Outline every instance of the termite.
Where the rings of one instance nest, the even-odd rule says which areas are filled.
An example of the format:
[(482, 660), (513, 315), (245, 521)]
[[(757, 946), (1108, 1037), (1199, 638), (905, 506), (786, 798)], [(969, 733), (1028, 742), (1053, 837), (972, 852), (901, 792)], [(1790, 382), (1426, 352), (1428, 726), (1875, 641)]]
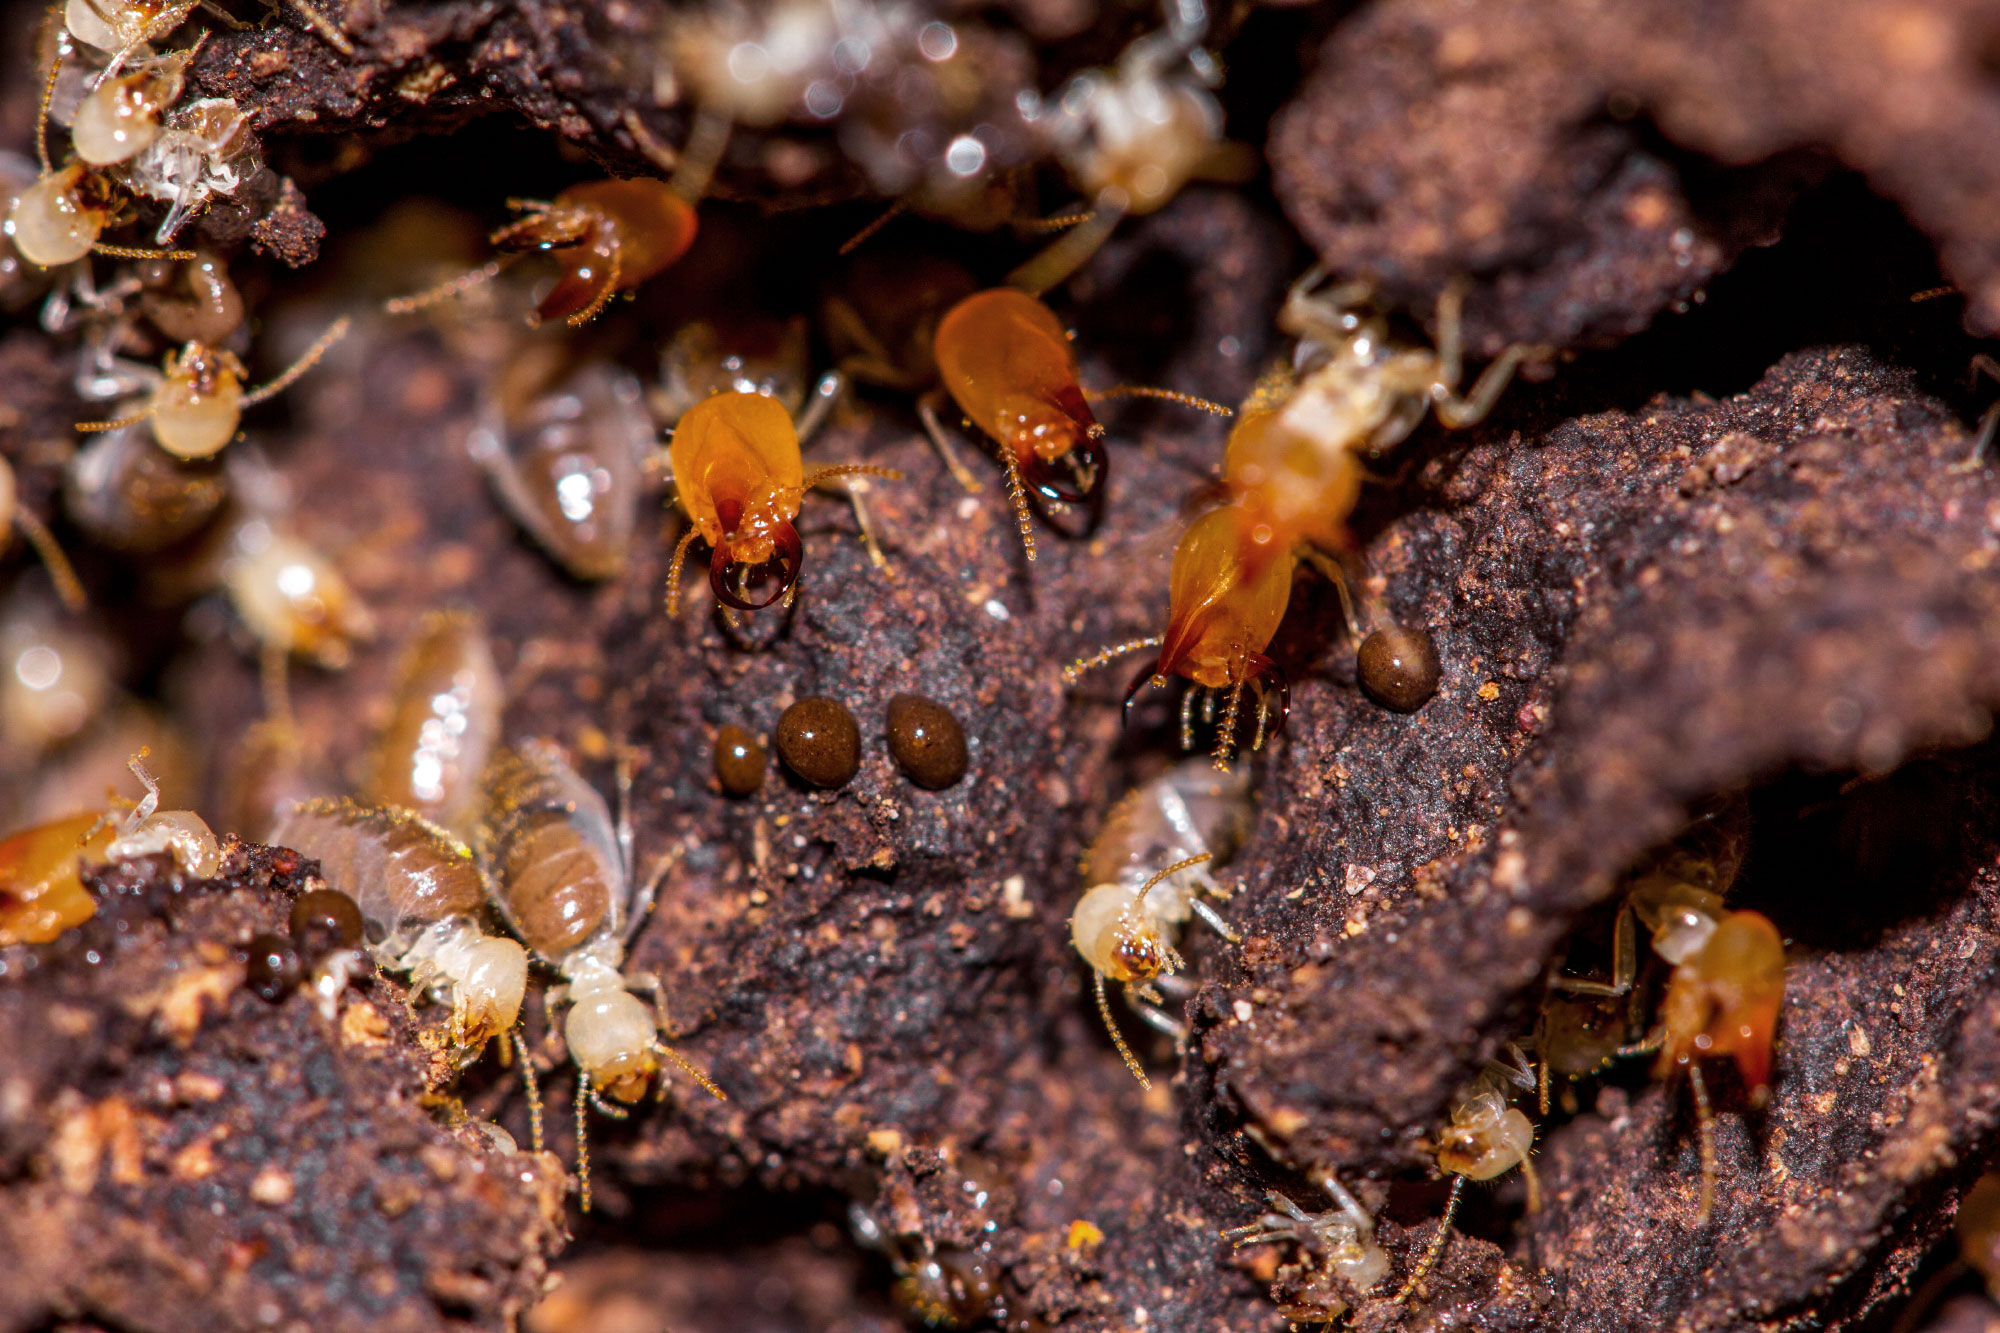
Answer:
[(488, 1040), (513, 1032), (525, 990), (528, 958), (520, 943), (484, 928), (490, 890), (470, 848), (446, 830), (408, 810), (319, 797), (298, 804), (273, 832), (271, 841), (318, 860), (324, 880), (353, 899), (363, 915), (368, 950), (386, 970), (409, 973), (411, 987), (451, 1006), (450, 1038), (465, 1063), (476, 1057)]
[(637, 379), (623, 370), (597, 362), (571, 368), (566, 348), (535, 342), (517, 350), (500, 369), (483, 422), (472, 430), (467, 443), (508, 512), (571, 576), (592, 581), (615, 577), (627, 563), (648, 461), (655, 451), (656, 434)]
[(218, 459), (180, 459), (162, 449), (147, 430), (134, 426), (99, 434), (71, 456), (64, 472), (64, 507), (71, 521), (95, 542), (115, 550), (142, 554), (160, 551), (192, 535), (209, 521), (228, 496), (230, 484)]
[(1105, 989), (1106, 978), (1124, 985), (1128, 1002), (1150, 1025), (1179, 1039), (1181, 1025), (1155, 1006), (1165, 1002), (1157, 983), (1185, 966), (1175, 945), (1184, 924), (1194, 914), (1232, 944), (1241, 939), (1200, 895), (1226, 897), (1206, 874), (1195, 869), (1213, 859), (1214, 853), (1204, 850), (1174, 862), (1136, 883), (1128, 866), (1115, 880), (1095, 883), (1081, 898), (1071, 920), (1072, 944), (1090, 965), (1098, 1008), (1114, 1044), (1135, 1079), (1150, 1090), (1151, 1083), (1117, 1027)]
[[(1067, 331), (1048, 306), (1028, 291), (1006, 287), (981, 290), (959, 301), (938, 321), (932, 352), (943, 386), (968, 419), (997, 444), (1028, 560), (1036, 558), (1026, 491), (1030, 489), (1056, 503), (1083, 503), (1102, 488), (1109, 460), (1102, 443), (1107, 432), (1091, 410), (1090, 400), (1134, 395), (1160, 398), (1217, 415), (1231, 415), (1226, 407), (1172, 391), (1130, 385), (1089, 393), (1079, 384), (1077, 364)], [(948, 454), (948, 446), (938, 439), (939, 450)]]
[(1509, 1085), (1527, 1089), (1535, 1086), (1534, 1075), (1520, 1064), (1517, 1051), (1515, 1064), (1490, 1063), (1452, 1107), (1451, 1119), (1433, 1147), (1439, 1168), (1452, 1176), (1450, 1194), (1437, 1234), (1393, 1300), (1397, 1304), (1405, 1303), (1439, 1260), (1447, 1243), (1466, 1180), (1481, 1182), (1494, 1180), (1519, 1166), (1527, 1183), (1529, 1212), (1539, 1209), (1539, 1183), (1531, 1161), (1535, 1127), (1523, 1112), (1509, 1105)]
[(264, 651), (268, 673), (294, 654), (328, 669), (342, 669), (351, 660), (354, 643), (374, 637), (375, 620), (330, 559), (272, 519), (252, 515), (228, 530), (221, 578), (233, 605)]
[(217, 840), (201, 817), (189, 810), (159, 810), (161, 788), (143, 764), (148, 753), (143, 749), (127, 763), (146, 793), (123, 817), (101, 812), (76, 814), (26, 829), (0, 840), (0, 947), (20, 943), (47, 943), (94, 916), (97, 905), (80, 880), (84, 864), (123, 861), (156, 854), (170, 854), (181, 873), (210, 879), (220, 871), (221, 853)]
[(244, 301), (222, 258), (213, 252), (198, 248), (193, 259), (181, 264), (155, 259), (134, 265), (140, 286), (137, 298), (138, 311), (170, 340), (219, 346), (243, 324)]
[[(615, 825), (602, 797), (546, 742), (532, 742), (496, 755), (483, 782), (484, 814), (478, 837), (480, 856), (489, 870), (493, 899), (507, 923), (536, 958), (564, 979), (549, 995), (550, 1007), (569, 1006), (562, 1036), (579, 1073), (576, 1118), (581, 1205), (590, 1209), (586, 1124), (587, 1107), (618, 1119), (654, 1084), (664, 1056), (719, 1100), (727, 1098), (701, 1070), (660, 1039), (667, 1022), (663, 1010), (649, 1010), (631, 990), (650, 989), (660, 999), (658, 978), (625, 976), (622, 970), (630, 938), (644, 920), (672, 858), (665, 858), (643, 885), (632, 874), (629, 823), (623, 818)], [(620, 763), (620, 793), (629, 790), (629, 771)]]
[(211, 458), (236, 437), (242, 412), (284, 391), (306, 373), (348, 330), (351, 321), (342, 316), (286, 370), (265, 385), (246, 391), (241, 383), (248, 373), (234, 353), (192, 341), (177, 352), (170, 351), (142, 409), (114, 420), (77, 423), (80, 432), (112, 431), (148, 422), (154, 438), (163, 449), (181, 459)]
[(1291, 1243), (1299, 1254), (1297, 1262), (1279, 1268), (1273, 1294), (1286, 1290), (1279, 1313), (1296, 1322), (1323, 1322), (1338, 1318), (1349, 1309), (1353, 1296), (1368, 1294), (1389, 1272), (1389, 1256), (1375, 1240), (1376, 1220), (1329, 1170), (1313, 1170), (1310, 1177), (1334, 1202), (1334, 1208), (1310, 1213), (1286, 1195), (1275, 1190), (1265, 1192), (1269, 1210), (1249, 1224), (1224, 1231), (1221, 1237), (1237, 1248), (1262, 1244)]
[(478, 814), (481, 779), (499, 736), (505, 689), (480, 619), (470, 612), (433, 612), (422, 618), (402, 657), (388, 722), (370, 748), (368, 772), (356, 795), (366, 804), (407, 809), (457, 834), (470, 834)]
[[(685, 413), (675, 430), (669, 452), (678, 505), (690, 521), (668, 569), (667, 615), (678, 614), (681, 572), (688, 548), (698, 536), (712, 547), (708, 579), (714, 595), (724, 606), (744, 611), (765, 608), (793, 591), (803, 559), (803, 547), (793, 523), (805, 491), (836, 479), (866, 476), (900, 479), (901, 473), (875, 465), (846, 464), (804, 469), (799, 440), (817, 427), (840, 389), (839, 377), (829, 375), (816, 388), (813, 401), (796, 425), (783, 404), (761, 393), (716, 393)], [(850, 485), (849, 492), (871, 560), (880, 568), (887, 564), (875, 542), (861, 499)]]
[(17, 587), (0, 605), (0, 768), (37, 769), (43, 756), (75, 739), (111, 708), (117, 696), (110, 661), (110, 644), (86, 625), (57, 615), (46, 599)]
[(489, 243), (506, 253), (480, 268), (419, 294), (390, 300), (385, 308), (392, 314), (409, 313), (456, 296), (498, 275), (516, 256), (543, 253), (556, 262), (560, 276), (530, 316), (531, 325), (561, 318), (577, 328), (592, 321), (614, 296), (642, 284), (681, 259), (695, 243), (698, 227), (696, 202), (704, 192), (727, 142), (728, 119), (697, 113), (688, 144), (677, 159), (628, 116), (643, 151), (672, 172), (670, 180), (639, 178), (592, 181), (570, 186), (548, 201), (510, 200), (508, 206), (523, 216), (491, 233)]
[[(1740, 799), (1728, 799), (1701, 813), (1679, 839), (1644, 860), (1627, 880), (1614, 925), (1612, 979), (1608, 983), (1563, 975), (1551, 977), (1551, 991), (1611, 999), (1633, 993), (1639, 967), (1633, 921), (1650, 930), (1653, 951), (1673, 967), (1654, 1029), (1640, 1042), (1617, 1048), (1615, 1055), (1658, 1054), (1653, 1076), (1663, 1080), (1685, 1070), (1695, 1104), (1702, 1165), (1699, 1220), (1705, 1223), (1711, 1215), (1717, 1166), (1712, 1105), (1700, 1061), (1704, 1057), (1733, 1056), (1752, 1106), (1762, 1106), (1769, 1096), (1773, 1037), (1783, 997), (1785, 958), (1782, 939), (1773, 923), (1755, 911), (1726, 909), (1724, 897), (1739, 871), (1747, 844), (1747, 814)], [(1556, 1053), (1544, 1045), (1544, 1062)]]
[(1290, 547), (1264, 553), (1241, 542), (1239, 516), (1228, 507), (1208, 511), (1191, 524), (1175, 549), (1170, 577), (1168, 629), (1164, 636), (1128, 641), (1072, 663), (1064, 669), (1065, 682), (1072, 684), (1088, 671), (1131, 652), (1158, 647), (1158, 658), (1135, 675), (1123, 696), (1126, 716), (1141, 689), (1165, 686), (1174, 675), (1192, 683), (1181, 703), (1181, 742), (1184, 749), (1193, 748), (1195, 707), (1199, 699), (1211, 711), (1218, 696), (1224, 705), (1213, 765), (1224, 770), (1234, 745), (1244, 688), (1256, 690), (1256, 725), (1251, 748), (1258, 749), (1282, 727), (1289, 710), (1289, 682), (1266, 651), (1288, 608), (1297, 557)]

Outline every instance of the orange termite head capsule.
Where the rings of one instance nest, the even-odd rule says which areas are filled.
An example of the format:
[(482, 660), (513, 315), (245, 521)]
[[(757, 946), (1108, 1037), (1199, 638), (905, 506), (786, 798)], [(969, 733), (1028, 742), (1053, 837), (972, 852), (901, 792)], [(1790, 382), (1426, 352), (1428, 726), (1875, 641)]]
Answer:
[(1722, 918), (1705, 946), (1675, 969), (1669, 984), (1661, 1015), (1666, 1035), (1655, 1074), (1665, 1078), (1681, 1065), (1706, 1056), (1733, 1055), (1753, 1102), (1760, 1105), (1768, 1095), (1773, 1035), (1783, 996), (1785, 957), (1779, 932), (1767, 918), (1753, 911), (1735, 911)]
[(688, 411), (680, 420), (669, 449), (680, 504), (711, 548), (710, 583), (717, 598), (727, 606), (748, 611), (771, 605), (796, 582), (802, 561), (802, 544), (791, 521), (798, 512), (804, 481), (797, 430), (784, 405), (763, 394), (732, 392), (713, 395)]
[(1132, 683), (1126, 702), (1150, 679), (1180, 675), (1201, 686), (1220, 690), (1253, 680), (1274, 678), (1282, 691), (1285, 681), (1275, 665), (1263, 655), (1287, 609), (1295, 560), (1288, 550), (1265, 555), (1241, 540), (1241, 515), (1234, 506), (1210, 511), (1192, 523), (1175, 551), (1171, 572), (1169, 623), (1157, 665)]
[(493, 234), (492, 243), (505, 251), (545, 251), (561, 265), (561, 276), (536, 309), (539, 320), (565, 319), (576, 325), (590, 321), (613, 295), (643, 283), (685, 255), (697, 236), (696, 208), (662, 180), (642, 178), (588, 182), (563, 190), (551, 203), (527, 205), (526, 216)]
[(1009, 468), (1048, 499), (1072, 503), (1084, 501), (1103, 484), (1108, 456), (1100, 444), (1106, 431), (1095, 419), (1077, 379), (1077, 368), (1068, 335), (1052, 311), (1039, 300), (1011, 287), (979, 291), (956, 304), (939, 323), (932, 347), (941, 378), (963, 413), (1000, 445)]
[(35, 826), (0, 840), (0, 947), (21, 943), (46, 943), (94, 916), (96, 903), (79, 879), (83, 859), (101, 859), (116, 832), (113, 822), (96, 814), (82, 814)]

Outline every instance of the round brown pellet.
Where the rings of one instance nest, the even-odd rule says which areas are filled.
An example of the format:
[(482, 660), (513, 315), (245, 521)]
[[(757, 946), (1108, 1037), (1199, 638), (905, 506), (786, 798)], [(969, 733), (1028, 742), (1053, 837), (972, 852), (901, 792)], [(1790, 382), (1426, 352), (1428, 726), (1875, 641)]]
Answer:
[(821, 696), (809, 696), (794, 703), (781, 714), (776, 730), (775, 745), (784, 764), (806, 782), (824, 789), (844, 786), (859, 771), (860, 737), (857, 724), (849, 709), (835, 701)]
[(300, 984), (305, 970), (290, 940), (274, 934), (257, 934), (242, 947), (246, 964), (245, 987), (261, 999), (273, 1003), (280, 1002)]
[(357, 947), (362, 940), (363, 922), (358, 906), (347, 894), (332, 889), (316, 889), (299, 896), (290, 913), (290, 931), (293, 942), (301, 958), (315, 961), (331, 951)]
[(740, 797), (752, 795), (762, 787), (767, 765), (767, 755), (762, 745), (745, 729), (734, 724), (721, 726), (716, 737), (713, 758), (714, 773), (725, 794)]
[(900, 694), (891, 699), (887, 711), (887, 739), (893, 759), (916, 785), (933, 791), (952, 786), (962, 779), (967, 769), (967, 746), (963, 729), (950, 711), (936, 702), (915, 694)]
[(1427, 630), (1391, 624), (1366, 636), (1357, 653), (1357, 672), (1360, 685), (1369, 696), (1385, 707), (1400, 712), (1413, 712), (1429, 700), (1439, 687), (1441, 668), (1434, 642)]

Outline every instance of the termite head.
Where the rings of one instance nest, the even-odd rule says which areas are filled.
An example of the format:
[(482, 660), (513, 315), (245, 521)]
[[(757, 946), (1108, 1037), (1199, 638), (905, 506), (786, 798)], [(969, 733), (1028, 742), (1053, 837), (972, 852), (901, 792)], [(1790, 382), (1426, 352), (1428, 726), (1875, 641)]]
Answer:
[(788, 518), (778, 518), (775, 505), (753, 504), (749, 506), (727, 499), (717, 501), (716, 509), (722, 530), (720, 539), (714, 543), (709, 573), (711, 587), (718, 600), (737, 610), (754, 610), (772, 605), (795, 584), (803, 561), (802, 541)]
[(180, 3), (159, 3), (154, 0), (66, 0), (63, 12), (65, 29), (76, 40), (99, 51), (120, 56), (128, 54), (142, 44), (163, 36), (184, 21), (194, 6), (191, 0)]
[(244, 367), (233, 353), (190, 341), (177, 353), (169, 352), (164, 368), (164, 379), (152, 401), (151, 426), (156, 441), (169, 453), (186, 460), (212, 457), (234, 438), (242, 412)]
[(123, 163), (148, 147), (160, 135), (162, 113), (180, 97), (190, 49), (143, 62), (127, 72), (102, 79), (79, 103), (71, 127), (72, 142), (78, 159), (94, 167)]
[(308, 658), (331, 670), (343, 667), (351, 660), (353, 642), (374, 635), (374, 619), (330, 561), (298, 538), (274, 531), (265, 520), (250, 520), (237, 531), (225, 578), (233, 602), (260, 643)]
[(478, 1050), (488, 1041), (515, 1028), (525, 991), (528, 963), (525, 949), (515, 940), (501, 936), (484, 936), (465, 950), (454, 979), (455, 1019), (459, 1026), (463, 1043), (468, 1050)]
[(110, 180), (80, 163), (72, 163), (43, 175), (16, 196), (4, 226), (16, 252), (31, 264), (46, 268), (74, 262), (88, 255), (119, 205)]
[(1477, 1181), (1493, 1180), (1525, 1162), (1532, 1150), (1534, 1138), (1533, 1124), (1522, 1111), (1508, 1106), (1505, 1094), (1497, 1087), (1483, 1081), (1453, 1108), (1452, 1120), (1440, 1136), (1436, 1154), (1440, 1169)]
[(1103, 485), (1108, 459), (1103, 443), (1106, 434), (1079, 388), (1071, 384), (1045, 394), (1017, 393), (1002, 395), (996, 413), (1006, 443), (1013, 452), (1024, 483), (1049, 499), (1065, 503), (1083, 503)]
[(1145, 910), (1136, 885), (1107, 883), (1089, 889), (1079, 902), (1072, 919), (1072, 944), (1097, 973), (1115, 982), (1142, 984), (1179, 970), (1183, 961), (1160, 927), (1156, 918)]
[(655, 1018), (645, 1005), (628, 991), (617, 989), (598, 992), (579, 998), (566, 1018), (565, 1037), (571, 1056), (592, 1087), (619, 1101), (631, 1103), (641, 1099), (659, 1068)]
[(697, 229), (696, 208), (661, 180), (639, 178), (588, 182), (565, 189), (551, 203), (527, 205), (522, 219), (493, 233), (492, 243), (505, 251), (545, 251), (560, 265), (560, 278), (536, 308), (537, 320), (563, 319), (578, 326), (594, 318), (613, 295), (644, 282), (684, 255), (694, 242)]
[(1782, 1002), (1785, 962), (1782, 940), (1775, 926), (1765, 917), (1753, 911), (1735, 911), (1721, 918), (1706, 943), (1677, 967), (1670, 980), (1662, 1011), (1665, 1037), (1655, 1075), (1664, 1078), (1691, 1060), (1714, 1055), (1733, 1055), (1754, 1105), (1768, 1097), (1773, 1035)]

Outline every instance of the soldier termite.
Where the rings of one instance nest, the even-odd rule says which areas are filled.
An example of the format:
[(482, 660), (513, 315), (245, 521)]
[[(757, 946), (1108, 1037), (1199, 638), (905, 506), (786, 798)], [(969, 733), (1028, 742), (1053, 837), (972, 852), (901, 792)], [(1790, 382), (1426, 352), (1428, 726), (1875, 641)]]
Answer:
[[(1653, 951), (1672, 966), (1656, 1026), (1640, 1041), (1614, 1050), (1615, 1055), (1658, 1053), (1653, 1076), (1663, 1080), (1685, 1070), (1696, 1108), (1702, 1167), (1698, 1220), (1705, 1223), (1711, 1215), (1717, 1166), (1712, 1105), (1700, 1060), (1732, 1055), (1752, 1105), (1760, 1107), (1769, 1096), (1773, 1037), (1783, 997), (1785, 958), (1782, 939), (1773, 923), (1755, 911), (1726, 909), (1724, 898), (1741, 866), (1747, 844), (1747, 814), (1740, 797), (1714, 802), (1672, 843), (1645, 858), (1626, 880), (1614, 925), (1612, 979), (1608, 983), (1558, 974), (1550, 979), (1551, 992), (1613, 999), (1633, 994), (1639, 966), (1633, 923), (1643, 924), (1651, 932)], [(1545, 1065), (1566, 1057), (1555, 1045), (1563, 1030), (1548, 1012), (1577, 1003), (1554, 993), (1547, 998), (1540, 1041)]]
[[(579, 1073), (576, 1118), (581, 1206), (590, 1208), (586, 1123), (588, 1107), (619, 1119), (630, 1113), (621, 1105), (637, 1102), (660, 1073), (662, 1057), (676, 1064), (717, 1099), (727, 1098), (704, 1073), (660, 1038), (666, 1021), (663, 1009), (650, 1010), (631, 991), (636, 988), (661, 992), (657, 977), (626, 977), (622, 970), (630, 938), (646, 917), (659, 884), (674, 858), (666, 857), (643, 885), (632, 876), (629, 828), (622, 817), (616, 827), (602, 797), (574, 771), (553, 745), (534, 742), (498, 754), (486, 773), (479, 850), (490, 872), (493, 901), (532, 954), (564, 979), (548, 993), (549, 1006), (568, 1005), (562, 1036)], [(629, 788), (629, 774), (620, 763), (621, 793)]]
[(409, 810), (318, 797), (298, 804), (273, 832), (271, 841), (318, 860), (325, 882), (351, 897), (361, 912), (368, 951), (383, 968), (409, 974), (411, 987), (451, 1006), (450, 1040), (464, 1063), (476, 1058), (488, 1040), (508, 1034), (515, 1026), (526, 985), (527, 957), (520, 943), (484, 928), (489, 889), (471, 850), (450, 833)]
[(505, 689), (480, 618), (470, 612), (433, 612), (423, 617), (403, 654), (388, 722), (370, 748), (368, 772), (356, 795), (366, 804), (407, 809), (457, 834), (471, 834), (478, 815), (481, 779), (499, 736)]
[[(870, 465), (842, 464), (805, 470), (800, 453), (800, 438), (816, 429), (840, 389), (838, 376), (827, 376), (815, 392), (815, 400), (796, 424), (782, 404), (764, 394), (732, 392), (713, 395), (685, 414), (675, 430), (669, 453), (678, 504), (691, 521), (674, 554), (668, 575), (667, 614), (678, 614), (681, 572), (688, 548), (698, 536), (711, 546), (709, 581), (715, 597), (728, 608), (753, 611), (770, 605), (793, 591), (803, 559), (803, 546), (793, 524), (805, 491), (827, 482), (861, 475), (900, 479), (900, 472)], [(849, 492), (871, 558), (879, 569), (885, 567), (859, 496), (850, 485)]]
[[(1155, 1007), (1162, 999), (1157, 984), (1180, 969), (1183, 961), (1174, 947), (1182, 927), (1194, 915), (1231, 943), (1239, 939), (1203, 897), (1227, 898), (1202, 866), (1232, 853), (1246, 821), (1246, 782), (1185, 764), (1130, 792), (1113, 811), (1092, 847), (1085, 869), (1091, 886), (1080, 899), (1071, 922), (1072, 943), (1092, 968), (1098, 1007), (1116, 1047), (1141, 1085), (1151, 1085), (1117, 1028), (1105, 991), (1106, 978), (1124, 984), (1129, 1002), (1150, 1025), (1179, 1039), (1181, 1025)], [(1150, 869), (1170, 859), (1164, 870)]]
[(161, 853), (170, 854), (182, 874), (211, 879), (221, 868), (221, 852), (215, 836), (200, 817), (189, 810), (159, 810), (160, 788), (144, 764), (144, 750), (127, 765), (145, 788), (145, 795), (122, 816), (103, 812), (82, 813), (54, 820), (0, 839), (0, 947), (18, 943), (46, 943), (94, 916), (96, 904), (80, 879), (86, 863), (128, 860)]
[(82, 432), (113, 431), (148, 421), (156, 443), (178, 458), (197, 459), (214, 456), (236, 436), (242, 412), (282, 392), (303, 375), (347, 332), (350, 321), (342, 316), (289, 368), (267, 384), (245, 391), (242, 382), (248, 372), (233, 353), (192, 341), (177, 352), (169, 352), (141, 410), (113, 420), (77, 423)]

